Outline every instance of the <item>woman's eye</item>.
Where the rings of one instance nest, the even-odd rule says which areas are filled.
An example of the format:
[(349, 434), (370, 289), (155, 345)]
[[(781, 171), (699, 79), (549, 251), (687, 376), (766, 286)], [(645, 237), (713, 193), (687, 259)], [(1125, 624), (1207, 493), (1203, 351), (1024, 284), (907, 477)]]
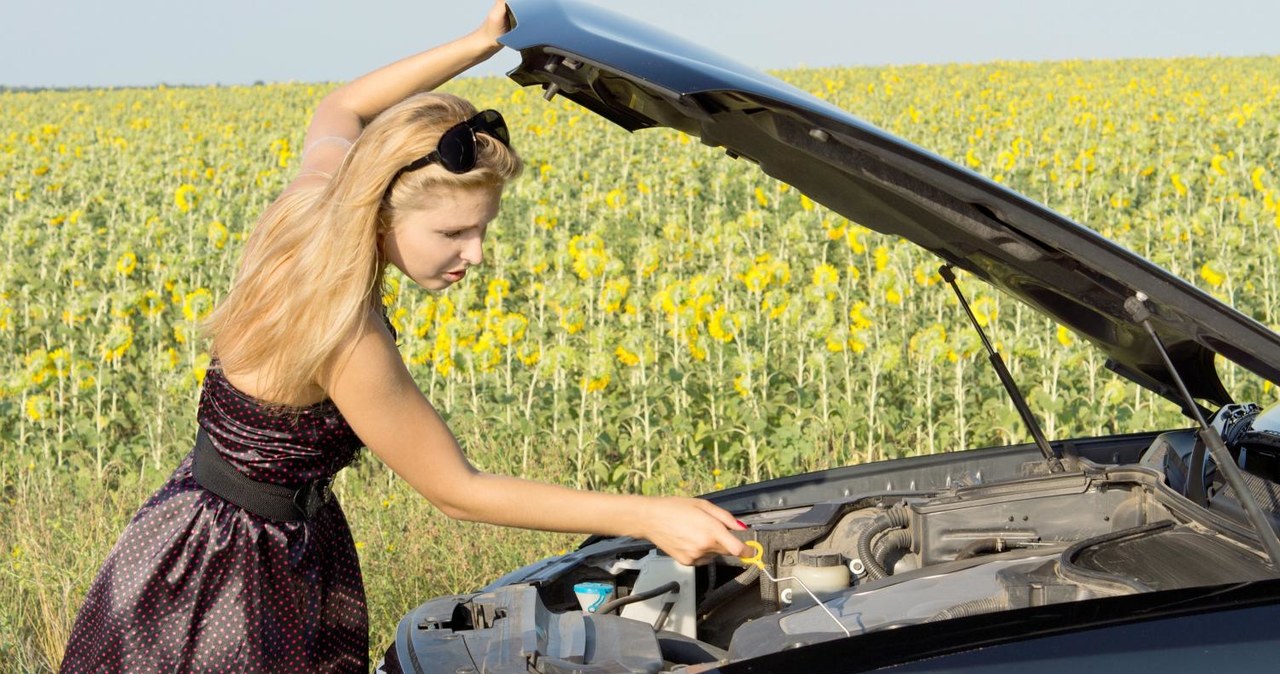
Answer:
[(456, 230), (454, 231), (448, 231), (442, 234), (447, 238), (452, 239), (456, 239), (461, 237), (465, 232), (465, 230)]

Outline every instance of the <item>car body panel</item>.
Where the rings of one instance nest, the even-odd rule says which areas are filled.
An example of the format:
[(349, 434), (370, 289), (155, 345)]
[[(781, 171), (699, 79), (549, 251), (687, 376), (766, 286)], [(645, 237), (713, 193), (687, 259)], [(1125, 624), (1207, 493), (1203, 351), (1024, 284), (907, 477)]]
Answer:
[(683, 40), (593, 5), (567, 0), (513, 0), (509, 4), (517, 25), (500, 41), (522, 53), (523, 63), (509, 74), (519, 85), (547, 87), (630, 130), (664, 125), (701, 138), (703, 142), (755, 162), (764, 171), (855, 222), (885, 233), (900, 235), (1007, 292), (1084, 336), (1108, 354), (1110, 368), (1182, 406), (1173, 381), (1149, 337), (1124, 309), (1125, 300), (1140, 292), (1148, 298), (1156, 329), (1193, 397), (1219, 405), (1232, 402), (1213, 365), (1215, 352), (1268, 380), (1280, 381), (1280, 335), (1101, 235), (983, 176), (882, 131), (825, 101)]
[(1183, 589), (1046, 606), (953, 619), (942, 629), (930, 623), (862, 635), (855, 650), (838, 641), (829, 641), (706, 670), (731, 674), (750, 672), (838, 672), (850, 674), (870, 671), (995, 673), (1014, 672), (1130, 672), (1136, 668), (1172, 672), (1272, 672), (1279, 635), (1273, 627), (1280, 614), (1280, 579), (1220, 587)]

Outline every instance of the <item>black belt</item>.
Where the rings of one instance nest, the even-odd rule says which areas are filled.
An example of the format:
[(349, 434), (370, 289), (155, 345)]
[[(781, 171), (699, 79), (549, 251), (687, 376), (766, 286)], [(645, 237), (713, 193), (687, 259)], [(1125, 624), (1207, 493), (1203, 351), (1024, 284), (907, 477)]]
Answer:
[(201, 429), (197, 432), (193, 463), (193, 477), (203, 488), (252, 513), (277, 521), (311, 520), (322, 506), (334, 499), (330, 488), (331, 478), (318, 479), (296, 488), (253, 480), (242, 474), (223, 458), (205, 431)]

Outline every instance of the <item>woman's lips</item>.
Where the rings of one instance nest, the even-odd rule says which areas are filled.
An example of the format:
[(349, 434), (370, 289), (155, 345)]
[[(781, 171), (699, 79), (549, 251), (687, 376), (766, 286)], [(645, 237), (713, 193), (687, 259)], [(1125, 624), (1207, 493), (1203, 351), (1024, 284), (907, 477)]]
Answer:
[(465, 276), (466, 272), (465, 270), (460, 270), (458, 271), (452, 271), (446, 272), (442, 275), (449, 281), (451, 282), (456, 282), (460, 280)]

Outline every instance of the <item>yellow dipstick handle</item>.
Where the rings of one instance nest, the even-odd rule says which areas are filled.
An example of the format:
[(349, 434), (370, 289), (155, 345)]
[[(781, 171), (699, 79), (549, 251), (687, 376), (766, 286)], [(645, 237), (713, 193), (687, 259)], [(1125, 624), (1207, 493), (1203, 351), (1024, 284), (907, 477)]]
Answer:
[(745, 541), (745, 545), (754, 550), (754, 554), (750, 556), (739, 557), (740, 561), (748, 565), (754, 565), (764, 571), (765, 567), (763, 561), (763, 547), (761, 543), (754, 541)]

